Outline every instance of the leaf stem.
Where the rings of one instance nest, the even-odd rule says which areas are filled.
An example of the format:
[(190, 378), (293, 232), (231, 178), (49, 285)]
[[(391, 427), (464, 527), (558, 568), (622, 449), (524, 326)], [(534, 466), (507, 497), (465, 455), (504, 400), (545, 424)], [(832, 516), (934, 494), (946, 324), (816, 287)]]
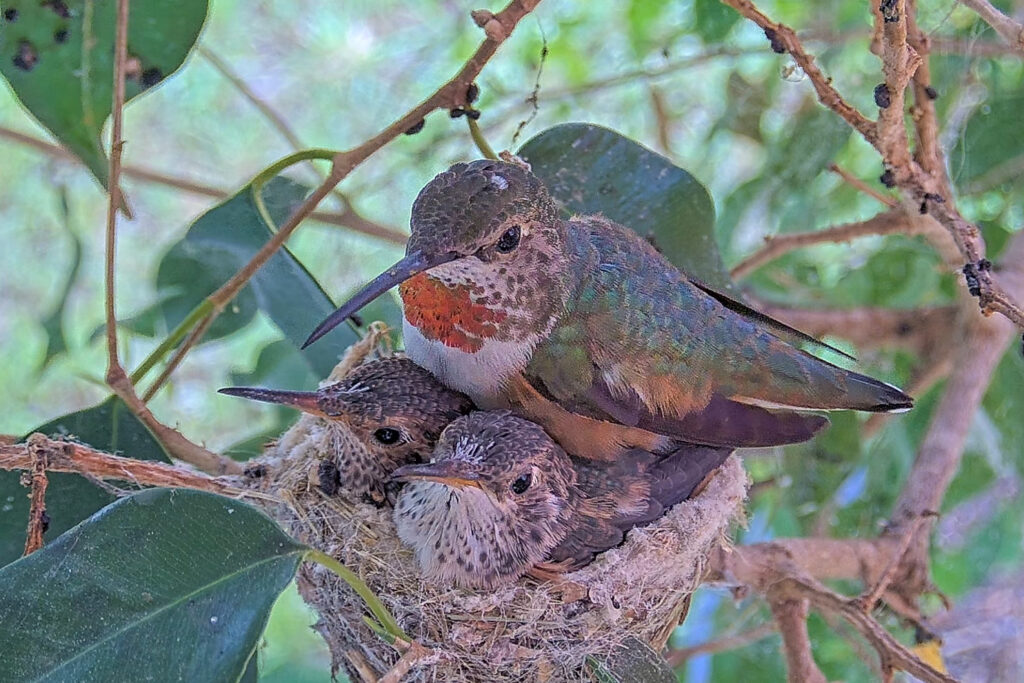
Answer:
[(396, 621), (368, 586), (357, 575), (334, 558), (319, 550), (311, 549), (306, 554), (304, 559), (316, 562), (327, 568), (336, 574), (350, 586), (364, 601), (374, 616), (384, 628), (388, 634), (406, 641), (411, 641), (410, 637), (406, 635)]
[(466, 115), (466, 118), (471, 136), (478, 149), (484, 157), (488, 159), (497, 160), (498, 156), (490, 146), (484, 137), (476, 120)]

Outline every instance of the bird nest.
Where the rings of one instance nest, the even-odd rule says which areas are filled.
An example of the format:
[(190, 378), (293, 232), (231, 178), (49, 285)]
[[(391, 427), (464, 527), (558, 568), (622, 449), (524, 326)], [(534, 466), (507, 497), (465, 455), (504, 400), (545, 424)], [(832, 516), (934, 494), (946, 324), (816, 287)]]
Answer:
[[(700, 582), (708, 555), (717, 545), (728, 542), (728, 528), (741, 518), (749, 479), (736, 455), (730, 456), (699, 494), (677, 505), (655, 523), (631, 530), (623, 544), (598, 556), (592, 564), (553, 581), (542, 582), (529, 578), (485, 592), (446, 587), (423, 581), (413, 553), (398, 538), (390, 509), (347, 499), (341, 491), (329, 496), (320, 489), (318, 475), (327, 440), (333, 448), (359, 448), (357, 440), (318, 418), (305, 415), (261, 457), (259, 488), (286, 502), (269, 511), (296, 539), (329, 554), (357, 574), (392, 614), (406, 634), (428, 651), (401, 680), (483, 681), (592, 680), (597, 666), (613, 668), (626, 643), (635, 649), (637, 639), (658, 652), (686, 614), (691, 595)], [(397, 664), (397, 650), (366, 625), (367, 605), (347, 583), (320, 564), (305, 563), (298, 576), (300, 594), (320, 614), (316, 626), (331, 650), (333, 669), (344, 668), (352, 680), (375, 680)], [(352, 349), (332, 375), (335, 381), (369, 355), (387, 353), (373, 341)]]

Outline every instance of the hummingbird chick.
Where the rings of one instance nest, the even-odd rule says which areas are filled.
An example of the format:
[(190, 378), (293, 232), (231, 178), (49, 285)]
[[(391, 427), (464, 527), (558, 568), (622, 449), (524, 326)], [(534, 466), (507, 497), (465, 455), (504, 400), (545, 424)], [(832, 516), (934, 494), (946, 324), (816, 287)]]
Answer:
[(400, 540), (413, 548), (424, 577), (465, 588), (490, 589), (515, 580), (537, 567), (543, 570), (567, 571), (586, 565), (598, 553), (621, 544), (629, 528), (656, 520), (670, 507), (687, 498), (701, 482), (729, 456), (731, 449), (684, 445), (666, 458), (640, 451), (630, 451), (613, 463), (569, 457), (538, 425), (503, 411), (476, 411), (454, 421), (442, 434), (430, 462), (399, 467), (391, 476), (406, 483), (399, 495), (394, 514)]
[(896, 387), (827, 362), (800, 349), (799, 344), (826, 346), (681, 272), (636, 232), (600, 216), (564, 217), (541, 180), (520, 165), (484, 160), (457, 164), (428, 183), (414, 202), (406, 256), (363, 288), (311, 333), (307, 346), (392, 286), (399, 285), (404, 307), (404, 341), (407, 355), (452, 388), (467, 394), (482, 409), (506, 408), (541, 424), (570, 454), (611, 460), (633, 447), (667, 453), (680, 442), (730, 447), (772, 446), (808, 440), (829, 421), (805, 411), (848, 409), (895, 413), (911, 408), (912, 399)]
[(369, 361), (355, 368), (340, 381), (311, 392), (234, 387), (220, 389), (219, 393), (294, 407), (306, 413), (319, 417), (330, 433), (326, 439), (320, 470), (322, 488), (330, 495), (333, 481), (336, 487), (379, 506), (388, 499), (387, 481), (392, 472), (402, 465), (421, 462), (431, 453), (440, 434), (450, 422), (474, 409), (472, 402), (464, 395), (447, 388), (425, 370), (403, 356)]

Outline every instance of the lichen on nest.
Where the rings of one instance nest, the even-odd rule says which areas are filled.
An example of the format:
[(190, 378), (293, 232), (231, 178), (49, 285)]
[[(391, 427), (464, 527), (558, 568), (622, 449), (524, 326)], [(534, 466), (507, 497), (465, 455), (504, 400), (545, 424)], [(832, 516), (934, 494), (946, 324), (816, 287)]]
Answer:
[[(295, 538), (338, 559), (363, 579), (408, 635), (433, 652), (401, 679), (458, 681), (591, 680), (591, 663), (604, 661), (631, 637), (660, 650), (685, 613), (711, 550), (726, 540), (729, 527), (741, 518), (748, 480), (738, 457), (732, 455), (698, 495), (676, 506), (655, 523), (630, 531), (624, 544), (602, 554), (590, 565), (548, 583), (529, 578), (486, 592), (450, 588), (423, 581), (413, 553), (398, 540), (390, 509), (346, 499), (343, 492), (328, 496), (317, 486), (321, 462), (332, 450), (361, 447), (341, 426), (306, 414), (261, 457), (263, 477), (249, 482), (285, 502), (268, 510)], [(306, 563), (299, 571), (299, 591), (320, 616), (316, 627), (330, 647), (335, 668), (343, 667), (354, 681), (382, 675), (394, 665), (399, 653), (365, 624), (366, 604), (344, 581), (323, 566)], [(373, 335), (349, 352), (329, 379), (335, 380), (369, 356), (389, 353), (378, 342), (381, 335)]]

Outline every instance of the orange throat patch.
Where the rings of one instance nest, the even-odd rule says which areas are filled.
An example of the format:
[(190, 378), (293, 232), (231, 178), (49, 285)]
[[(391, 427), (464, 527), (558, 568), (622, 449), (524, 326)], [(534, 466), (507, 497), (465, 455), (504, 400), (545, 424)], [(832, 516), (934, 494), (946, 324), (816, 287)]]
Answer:
[(482, 349), (486, 340), (497, 335), (499, 326), (509, 315), (503, 310), (492, 309), (475, 301), (473, 296), (482, 294), (480, 288), (465, 284), (450, 286), (424, 273), (420, 273), (400, 284), (399, 292), (403, 302), (405, 319), (420, 331), (425, 338), (440, 342), (449, 347), (472, 353)]

